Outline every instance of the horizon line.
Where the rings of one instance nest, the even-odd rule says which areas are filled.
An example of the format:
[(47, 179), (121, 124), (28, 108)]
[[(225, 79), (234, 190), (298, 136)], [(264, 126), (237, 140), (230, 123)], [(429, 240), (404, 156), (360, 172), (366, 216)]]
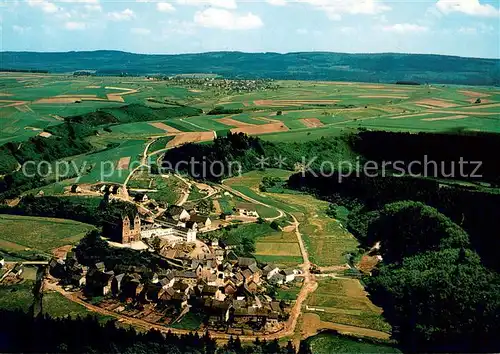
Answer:
[(484, 57), (466, 56), (450, 54), (426, 53), (393, 52), (352, 52), (322, 51), (298, 51), (284, 52), (262, 51), (257, 51), (253, 52), (249, 51), (229, 50), (220, 50), (200, 52), (161, 53), (146, 53), (136, 52), (114, 49), (95, 49), (91, 50), (79, 50), (57, 51), (16, 50), (0, 50), (0, 53), (25, 53), (48, 54), (84, 53), (95, 52), (100, 52), (104, 51), (109, 52), (116, 52), (137, 55), (166, 56), (195, 55), (218, 53), (230, 53), (253, 54), (270, 54), (283, 55), (298, 54), (317, 53), (334, 54), (357, 55), (413, 55), (436, 56), (452, 57), (470, 59), (475, 59), (496, 60), (500, 61), (500, 57)]

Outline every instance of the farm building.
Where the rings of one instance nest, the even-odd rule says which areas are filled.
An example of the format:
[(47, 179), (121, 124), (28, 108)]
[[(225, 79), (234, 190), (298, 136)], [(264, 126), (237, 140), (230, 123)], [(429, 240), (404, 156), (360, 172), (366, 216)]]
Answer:
[(238, 203), (235, 208), (237, 213), (241, 216), (254, 217), (259, 217), (259, 215), (257, 212), (255, 205), (250, 203)]
[(208, 228), (212, 225), (212, 223), (209, 217), (205, 215), (191, 215), (190, 220), (192, 222), (197, 224), (197, 228), (199, 229)]
[(286, 283), (294, 281), (295, 279), (296, 272), (295, 271), (291, 269), (288, 269), (283, 271), (283, 275), (285, 276), (284, 282)]
[(138, 193), (134, 195), (134, 201), (139, 203), (146, 202), (150, 199), (149, 198), (146, 193)]
[(21, 276), (24, 270), (24, 267), (22, 263), (17, 263), (13, 269), (11, 273), (12, 274), (17, 277)]
[(168, 208), (166, 213), (167, 215), (168, 216), (174, 220), (179, 221), (185, 221), (190, 220), (191, 215), (189, 214), (187, 210), (182, 207), (174, 205), (173, 205)]
[(76, 185), (72, 185), (71, 188), (71, 193), (82, 193), (82, 188), (80, 186)]

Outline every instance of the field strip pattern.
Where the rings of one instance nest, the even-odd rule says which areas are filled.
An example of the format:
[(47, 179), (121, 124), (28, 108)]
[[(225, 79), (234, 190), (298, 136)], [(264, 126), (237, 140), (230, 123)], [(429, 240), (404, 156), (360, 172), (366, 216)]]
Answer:
[(217, 121), (223, 124), (233, 127), (238, 127), (255, 126), (254, 124), (250, 124), (250, 123), (240, 121), (230, 118), (221, 118), (216, 120)]
[(269, 133), (289, 131), (289, 128), (283, 123), (271, 123), (267, 124), (259, 125), (254, 125), (242, 127), (235, 128), (231, 129), (231, 133), (244, 133), (250, 135), (256, 135)]
[(151, 122), (153, 123), (149, 123), (149, 125), (169, 133), (181, 133), (181, 131), (170, 126), (164, 123), (160, 122)]

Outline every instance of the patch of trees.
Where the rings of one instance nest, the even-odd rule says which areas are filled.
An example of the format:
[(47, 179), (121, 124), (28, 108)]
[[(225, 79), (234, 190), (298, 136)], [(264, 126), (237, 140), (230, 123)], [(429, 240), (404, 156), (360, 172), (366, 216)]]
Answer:
[(259, 191), (264, 192), (269, 191), (276, 188), (281, 188), (287, 183), (278, 177), (268, 176), (264, 176), (259, 187)]
[[(14, 198), (25, 191), (55, 182), (55, 178), (44, 178), (51, 175), (49, 163), (62, 158), (91, 151), (92, 147), (89, 143), (81, 139), (74, 134), (74, 127), (67, 125), (63, 125), (69, 129), (63, 134), (49, 138), (37, 137), (30, 138), (27, 142), (19, 143), (11, 142), (3, 145), (0, 149), (0, 174), (6, 174), (0, 178), (0, 201), (10, 198)], [(65, 177), (70, 178), (77, 174), (75, 170), (74, 175)], [(23, 168), (21, 168), (24, 164), (30, 162)], [(42, 161), (47, 163), (41, 164)]]
[(240, 225), (236, 224), (226, 226), (222, 229), (216, 230), (201, 234), (198, 236), (203, 240), (211, 241), (214, 240), (218, 240), (224, 244), (234, 246), (233, 250), (238, 256), (247, 257), (253, 257), (253, 253), (256, 251), (255, 244), (255, 236), (250, 233), (244, 232), (238, 232), (237, 230)]
[(62, 124), (51, 127), (46, 130), (52, 133), (60, 135), (67, 134), (79, 137), (84, 137), (96, 134), (98, 127), (104, 126), (104, 129), (110, 130), (109, 126), (115, 124), (120, 124), (145, 121), (158, 120), (180, 117), (198, 115), (202, 113), (200, 109), (187, 106), (181, 106), (154, 108), (138, 104), (131, 104), (122, 107), (101, 109), (96, 111), (74, 116), (65, 117), (66, 124)]
[(131, 104), (117, 108), (110, 108), (104, 109), (101, 111), (111, 114), (117, 119), (119, 123), (126, 123), (146, 121), (167, 119), (179, 117), (193, 116), (202, 114), (202, 110), (198, 108), (187, 106), (178, 106), (154, 108), (138, 104)]
[(136, 215), (137, 209), (133, 204), (121, 201), (114, 201), (110, 203), (103, 201), (96, 203), (96, 198), (66, 197), (56, 197), (50, 196), (40, 197), (36, 197), (32, 195), (28, 195), (23, 197), (17, 205), (13, 207), (5, 205), (0, 205), (0, 213), (6, 214), (23, 215), (45, 217), (51, 217), (74, 220), (94, 225), (100, 227), (107, 223), (116, 223), (120, 221), (121, 217), (125, 214), (132, 218)]
[(86, 71), (83, 70), (79, 71), (75, 71), (73, 74), (73, 76), (95, 76), (95, 72), (91, 71)]
[(459, 227), (435, 209), (416, 202), (406, 201), (386, 205), (380, 212), (379, 217), (373, 219), (368, 226), (369, 239), (381, 241), (381, 250), (383, 257), (383, 265), (365, 280), (373, 300), (384, 308), (384, 314), (393, 327), (393, 334), (405, 352), (498, 352), (500, 345), (498, 338), (500, 323), (498, 319), (500, 312), (500, 276), (484, 267), (478, 255), (468, 248), (468, 235)]
[[(376, 161), (381, 167), (383, 162), (393, 162), (388, 168), (400, 168), (407, 174), (417, 174), (429, 177), (447, 178), (459, 180), (486, 181), (500, 186), (500, 167), (497, 156), (492, 152), (500, 150), (500, 134), (486, 133), (456, 133), (452, 134), (440, 133), (399, 133), (379, 131), (366, 131), (352, 136), (351, 142), (354, 150), (368, 160)], [(393, 163), (400, 161), (399, 167)], [(483, 175), (479, 178), (473, 175)]]
[(329, 177), (307, 173), (303, 175), (298, 173), (291, 176), (288, 181), (289, 188), (302, 190), (316, 195), (320, 198), (342, 205), (351, 210), (347, 226), (355, 236), (367, 245), (372, 246), (366, 239), (367, 231), (366, 223), (377, 216), (378, 210), (388, 203), (405, 200), (419, 201), (435, 208), (463, 228), (470, 236), (471, 245), (480, 255), (485, 265), (500, 272), (500, 262), (496, 250), (500, 248), (500, 240), (496, 235), (500, 234), (500, 194), (452, 185), (446, 185), (433, 180), (408, 177), (375, 177), (371, 178), (363, 175), (344, 177), (339, 180), (338, 173)]
[(10, 173), (17, 168), (19, 164), (21, 165), (28, 161), (32, 161), (36, 162), (45, 161), (51, 162), (62, 158), (87, 152), (91, 150), (91, 145), (80, 138), (76, 133), (74, 129), (71, 125), (65, 125), (65, 133), (63, 134), (46, 138), (38, 136), (30, 138), (28, 141), (20, 143), (16, 142), (9, 142), (0, 147), (0, 174)]
[[(260, 139), (248, 136), (242, 133), (229, 133), (224, 137), (217, 137), (211, 145), (189, 143), (177, 148), (169, 150), (165, 153), (162, 166), (164, 168), (176, 168), (187, 172), (196, 178), (217, 181), (230, 175), (237, 175), (240, 165), (242, 172), (254, 169), (258, 157), (265, 154), (263, 143)], [(196, 162), (190, 166), (184, 163), (192, 160)], [(232, 164), (235, 161), (240, 164)]]
[(12, 145), (5, 144), (5, 145), (0, 146), (0, 174), (5, 174), (13, 171), (17, 169), (19, 164), (19, 163), (15, 157), (12, 153), (11, 148)]
[[(6, 175), (0, 178), (0, 202), (4, 201), (7, 199), (11, 199), (15, 198), (24, 192), (34, 189), (42, 187), (49, 184), (57, 182), (56, 178), (43, 178), (40, 176), (35, 174), (33, 177), (25, 175), (22, 171), (17, 171)], [(71, 178), (76, 177), (76, 173), (72, 174), (68, 174), (67, 178)], [(42, 167), (41, 171), (45, 173), (47, 169)]]
[(91, 150), (92, 146), (77, 136), (74, 130), (68, 124), (68, 134), (66, 135), (56, 136), (48, 138), (38, 137), (32, 137), (26, 142), (21, 144), (15, 143), (9, 143), (7, 144), (12, 153), (19, 162), (21, 164), (28, 161), (46, 161), (51, 162), (66, 157), (80, 154)]
[(118, 248), (109, 246), (107, 242), (101, 238), (101, 233), (97, 230), (93, 230), (88, 233), (79, 243), (75, 248), (75, 253), (79, 262), (84, 265), (91, 266), (99, 262), (104, 262), (107, 270), (114, 270), (118, 273), (123, 272), (123, 267), (142, 267), (147, 270), (147, 277), (152, 278), (153, 272), (157, 272), (163, 269), (168, 269), (172, 267), (163, 259), (155, 254), (147, 251), (139, 251), (126, 248)]
[(92, 127), (102, 125), (115, 123), (119, 123), (118, 118), (111, 114), (102, 110), (97, 110), (97, 111), (86, 113), (81, 115), (65, 117), (65, 122), (73, 124), (79, 124)]
[[(330, 167), (334, 169), (343, 161), (350, 160), (354, 161), (355, 157), (349, 146), (347, 138), (341, 137), (331, 137), (300, 143), (296, 142), (290, 143), (280, 142), (276, 143), (264, 141), (256, 137), (251, 137), (241, 133), (234, 133), (228, 132), (226, 136), (219, 136), (210, 144), (187, 144), (167, 151), (163, 161), (163, 168), (173, 168), (188, 173), (194, 178), (218, 181), (226, 177), (238, 175), (238, 166), (242, 173), (261, 168), (279, 167), (283, 169), (294, 170), (299, 165), (318, 169), (323, 161), (332, 162), (323, 169), (328, 172)], [(194, 163), (185, 164), (191, 160), (192, 158)], [(283, 162), (278, 165), (279, 161)]]
[(367, 241), (372, 242), (382, 241), (382, 256), (387, 263), (400, 263), (403, 258), (415, 255), (424, 251), (436, 251), (451, 248), (464, 248), (469, 247), (469, 237), (463, 229), (435, 209), (419, 202), (402, 201), (386, 204), (379, 214), (377, 218), (372, 220), (368, 226)]
[[(295, 354), (295, 348), (290, 340), (287, 345), (282, 347), (277, 340), (269, 341), (257, 339), (249, 345), (243, 345), (239, 337), (230, 337), (226, 344), (217, 347), (217, 341), (209, 336), (208, 332), (201, 336), (196, 333), (177, 335), (170, 332), (164, 333), (154, 330), (146, 332), (138, 332), (131, 327), (125, 328), (116, 325), (115, 321), (111, 321), (101, 324), (96, 317), (89, 316), (72, 318), (68, 317), (55, 319), (47, 315), (34, 317), (30, 314), (19, 311), (13, 311), (1, 310), (0, 334), (3, 340), (0, 341), (0, 352), (13, 353), (97, 353), (152, 354), (161, 354), (165, 353), (174, 354), (188, 353), (199, 354), (248, 354), (252, 353), (273, 354)], [(30, 333), (30, 340), (26, 340), (26, 333)]]
[(422, 85), (418, 82), (412, 81), (397, 81), (396, 84), (399, 85)]
[(243, 112), (243, 110), (241, 109), (232, 109), (226, 108), (222, 106), (217, 106), (207, 113), (209, 115), (214, 115), (233, 114), (239, 114)]
[[(19, 353), (135, 353), (215, 353), (217, 348), (216, 341), (207, 334), (201, 337), (197, 334), (177, 335), (170, 333), (165, 334), (152, 330), (148, 332), (137, 332), (132, 328), (126, 328), (118, 327), (114, 321), (109, 321), (104, 325), (100, 324), (96, 317), (89, 316), (84, 318), (80, 317), (73, 318), (69, 317), (57, 319), (46, 316), (40, 316), (33, 318), (33, 314), (28, 314), (18, 311), (9, 311), (1, 310), (0, 332), (3, 339), (0, 343), (0, 352)], [(26, 340), (26, 333), (30, 333), (30, 340)]]

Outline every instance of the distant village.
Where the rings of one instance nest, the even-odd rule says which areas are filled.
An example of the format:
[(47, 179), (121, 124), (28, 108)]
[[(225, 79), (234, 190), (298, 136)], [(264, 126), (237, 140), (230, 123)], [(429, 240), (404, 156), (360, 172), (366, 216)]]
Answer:
[(152, 80), (166, 80), (175, 84), (181, 84), (189, 87), (206, 90), (206, 89), (217, 90), (223, 92), (230, 92), (237, 93), (250, 92), (264, 90), (275, 90), (279, 87), (273, 80), (267, 79), (248, 80), (234, 79), (227, 79), (219, 77), (203, 77), (203, 75), (196, 77), (196, 75), (192, 76), (180, 75), (168, 77), (166, 76), (159, 75), (155, 76), (148, 76), (147, 79)]
[[(104, 225), (102, 233), (112, 247), (132, 249), (153, 254), (169, 265), (169, 269), (155, 271), (139, 264), (135, 266), (117, 264), (108, 269), (103, 261), (85, 266), (78, 262), (75, 252), (71, 251), (59, 258), (55, 257), (50, 261), (49, 272), (54, 282), (58, 282), (66, 291), (78, 293), (89, 301), (95, 302), (108, 311), (158, 324), (174, 325), (190, 314), (202, 319), (203, 325), (209, 328), (236, 334), (253, 333), (273, 333), (282, 329), (290, 309), (285, 302), (275, 300), (269, 290), (289, 285), (294, 282), (301, 281), (301, 271), (296, 269), (282, 269), (272, 264), (260, 264), (253, 258), (238, 256), (232, 248), (220, 240), (215, 240), (205, 243), (198, 239), (197, 234), (211, 229), (212, 221), (209, 216), (199, 214), (194, 210), (187, 210), (181, 206), (171, 205), (160, 216), (153, 218), (137, 213), (133, 215), (123, 215), (119, 222)], [(247, 203), (239, 203), (235, 209), (236, 214), (246, 218), (259, 218), (255, 207)]]

